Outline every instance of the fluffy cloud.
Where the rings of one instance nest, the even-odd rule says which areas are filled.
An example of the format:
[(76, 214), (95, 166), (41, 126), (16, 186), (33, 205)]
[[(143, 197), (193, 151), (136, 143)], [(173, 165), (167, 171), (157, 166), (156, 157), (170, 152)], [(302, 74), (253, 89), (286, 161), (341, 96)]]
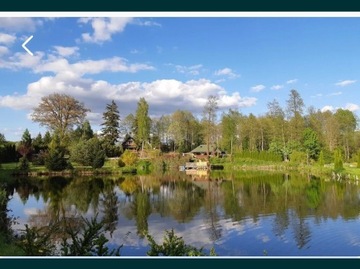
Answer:
[(252, 89), (249, 89), (253, 92), (259, 92), (265, 89), (265, 86), (261, 84), (259, 85), (257, 85), (250, 88)]
[(105, 81), (81, 78), (63, 77), (58, 75), (43, 77), (39, 80), (28, 85), (27, 93), (23, 95), (14, 95), (0, 96), (0, 106), (5, 107), (10, 107), (16, 109), (30, 109), (36, 106), (42, 97), (55, 92), (68, 94), (73, 96), (83, 102), (94, 113), (91, 117), (95, 120), (96, 113), (102, 112), (106, 104), (113, 99), (118, 103), (122, 114), (133, 113), (140, 97), (144, 97), (149, 104), (151, 113), (159, 115), (171, 113), (177, 109), (186, 109), (197, 113), (201, 112), (206, 102), (209, 95), (216, 95), (220, 98), (218, 104), (220, 109), (247, 107), (255, 104), (257, 99), (252, 97), (243, 97), (237, 92), (229, 94), (221, 87), (206, 79), (192, 80), (184, 82), (172, 79), (168, 80), (158, 80), (147, 83), (135, 82), (131, 82), (120, 84), (111, 84)]
[(68, 47), (58, 46), (54, 46), (55, 52), (58, 55), (64, 57), (70, 57), (68, 56), (76, 55), (79, 49), (78, 47)]
[(286, 84), (293, 84), (297, 82), (299, 80), (297, 79), (292, 79), (287, 81), (286, 80)]
[(9, 49), (8, 48), (4, 46), (0, 46), (0, 56), (1, 56), (5, 55), (9, 53)]
[(355, 80), (345, 80), (341, 81), (335, 84), (337, 86), (344, 87), (355, 83), (357, 81)]
[(360, 107), (358, 105), (351, 103), (347, 103), (345, 107), (345, 109), (349, 110), (354, 112), (355, 111), (359, 110)]
[(21, 31), (34, 32), (37, 26), (38, 26), (42, 25), (42, 21), (39, 19), (20, 17), (0, 17), (0, 29), (4, 29), (6, 31), (16, 32)]
[(201, 70), (204, 67), (202, 66), (204, 65), (200, 64), (189, 66), (178, 65), (168, 64), (170, 66), (174, 66), (177, 72), (182, 74), (195, 75), (199, 75)]
[(93, 32), (91, 33), (87, 32), (82, 34), (82, 41), (90, 43), (98, 43), (100, 44), (106, 41), (110, 41), (113, 35), (117, 33), (123, 32), (125, 28), (133, 19), (127, 17), (123, 18), (119, 17), (114, 17), (112, 18), (81, 18), (78, 22), (82, 24), (91, 24)]
[(0, 44), (2, 44), (7, 45), (7, 46), (12, 44), (16, 39), (16, 36), (4, 33), (0, 33)]
[(335, 110), (333, 106), (325, 105), (327, 106), (324, 106), (321, 110), (321, 112), (329, 111), (333, 112)]
[(218, 76), (227, 76), (227, 77), (232, 79), (235, 78), (240, 77), (240, 75), (236, 74), (232, 69), (228, 68), (222, 68), (224, 69), (220, 69), (214, 72), (215, 75)]
[(282, 85), (275, 85), (270, 88), (273, 90), (279, 90), (285, 87)]

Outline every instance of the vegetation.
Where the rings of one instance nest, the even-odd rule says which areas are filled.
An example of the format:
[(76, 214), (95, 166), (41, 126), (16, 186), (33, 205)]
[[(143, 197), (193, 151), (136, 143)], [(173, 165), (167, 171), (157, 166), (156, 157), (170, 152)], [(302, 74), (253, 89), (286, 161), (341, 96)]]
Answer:
[(101, 124), (103, 127), (102, 129), (103, 145), (107, 157), (112, 157), (120, 155), (120, 150), (116, 143), (118, 142), (120, 134), (120, 116), (119, 111), (117, 105), (113, 99), (111, 104), (107, 104), (105, 112), (103, 114), (103, 123)]
[[(357, 173), (354, 169), (349, 170), (348, 163), (358, 162), (358, 152), (360, 152), (360, 133), (357, 129), (357, 120), (353, 112), (341, 108), (334, 112), (317, 110), (313, 107), (306, 107), (299, 93), (293, 88), (286, 103), (286, 107), (282, 107), (276, 99), (268, 103), (266, 114), (256, 116), (252, 114), (245, 115), (235, 110), (224, 111), (219, 116), (217, 96), (209, 96), (203, 108), (202, 118), (198, 119), (190, 111), (178, 110), (169, 115), (163, 115), (157, 118), (148, 116), (149, 106), (144, 97), (139, 99), (135, 113), (127, 115), (121, 122), (118, 108), (114, 100), (107, 105), (103, 113), (102, 134), (98, 135), (92, 129), (89, 121), (85, 120), (86, 114), (89, 110), (81, 103), (69, 95), (53, 94), (44, 97), (32, 113), (32, 119), (49, 129), (43, 136), (40, 132), (34, 139), (26, 128), (21, 140), (17, 142), (6, 141), (4, 135), (0, 134), (0, 164), (17, 162), (16, 173), (25, 173), (41, 170), (44, 165), (46, 170), (59, 172), (81, 166), (96, 169), (106, 167), (107, 158), (117, 156), (116, 165), (111, 167), (110, 171), (133, 171), (141, 160), (146, 159), (150, 164), (146, 164), (147, 168), (163, 171), (172, 167), (179, 168), (175, 164), (179, 159), (165, 157), (167, 153), (178, 154), (186, 153), (202, 144), (216, 148), (225, 153), (225, 158), (208, 158), (212, 164), (222, 163), (225, 168), (239, 169), (246, 164), (256, 169), (266, 165), (275, 165), (279, 167), (304, 169), (304, 166), (319, 166), (325, 171), (325, 166), (336, 173)], [(128, 156), (129, 152), (121, 150), (121, 138), (133, 136), (138, 147), (137, 156)], [(0, 173), (7, 173), (7, 169), (1, 169)], [(156, 156), (151, 153), (157, 149)], [(62, 117), (54, 117), (55, 113)], [(145, 167), (143, 162), (139, 167)], [(209, 156), (213, 152), (207, 152)]]
[(90, 110), (84, 107), (84, 105), (74, 98), (65, 94), (61, 94), (55, 93), (50, 95), (42, 97), (40, 104), (36, 107), (31, 115), (33, 121), (37, 122), (55, 132), (57, 132), (62, 137), (75, 125), (82, 123), (86, 115)]
[[(176, 235), (173, 230), (167, 230), (166, 229), (162, 245), (157, 244), (153, 237), (147, 233), (147, 238), (150, 244), (150, 249), (147, 253), (148, 256), (209, 256), (204, 253), (203, 248), (197, 248), (193, 246), (185, 244), (183, 238)], [(210, 256), (217, 256), (213, 248), (210, 252)]]

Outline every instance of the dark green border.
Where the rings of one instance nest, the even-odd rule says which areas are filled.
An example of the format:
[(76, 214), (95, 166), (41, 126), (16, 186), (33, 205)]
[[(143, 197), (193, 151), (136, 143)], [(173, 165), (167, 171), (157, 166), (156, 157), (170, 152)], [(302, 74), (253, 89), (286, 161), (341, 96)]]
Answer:
[(0, 11), (151, 11), (241, 11), (330, 11), (360, 11), (360, 2), (352, 0), (333, 1), (317, 0), (304, 0), (300, 1), (282, 0), (255, 0), (251, 1), (235, 0), (223, 0), (219, 1), (207, 0), (192, 1), (188, 0), (175, 1), (167, 0), (135, 0), (131, 1), (115, 0), (89, 1), (72, 1), (68, 0), (52, 1), (39, 1), (31, 0), (23, 1), (1, 1)]
[(130, 268), (140, 268), (135, 266), (141, 266), (141, 268), (148, 268), (154, 266), (174, 266), (174, 262), (178, 266), (207, 266), (210, 268), (219, 268), (230, 265), (241, 266), (240, 268), (244, 268), (244, 266), (249, 266), (249, 268), (260, 266), (268, 268), (275, 264), (277, 269), (284, 268), (288, 268), (293, 265), (301, 267), (310, 266), (313, 268), (324, 268), (327, 266), (335, 267), (351, 266), (358, 267), (360, 263), (360, 259), (352, 258), (348, 259), (342, 258), (334, 258), (330, 259), (322, 258), (245, 258), (198, 258), (194, 257), (192, 258), (78, 258), (38, 258), (0, 259), (0, 264), (2, 268), (30, 268), (44, 266), (43, 268), (51, 268), (55, 265), (60, 267), (68, 266), (68, 268), (92, 268), (99, 268), (99, 266), (107, 266), (107, 268), (119, 268), (119, 266), (130, 266)]

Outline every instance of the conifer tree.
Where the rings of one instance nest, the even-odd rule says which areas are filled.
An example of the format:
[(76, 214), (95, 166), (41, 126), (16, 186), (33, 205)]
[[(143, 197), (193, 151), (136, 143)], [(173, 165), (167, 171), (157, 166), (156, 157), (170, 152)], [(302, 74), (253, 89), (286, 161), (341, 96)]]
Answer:
[(104, 113), (103, 114), (103, 122), (101, 125), (103, 126), (102, 131), (102, 135), (104, 139), (104, 146), (106, 154), (109, 157), (113, 157), (118, 155), (119, 154), (119, 150), (116, 144), (118, 142), (120, 134), (120, 115), (117, 104), (116, 104), (114, 100), (113, 99), (111, 103), (106, 105), (106, 109)]

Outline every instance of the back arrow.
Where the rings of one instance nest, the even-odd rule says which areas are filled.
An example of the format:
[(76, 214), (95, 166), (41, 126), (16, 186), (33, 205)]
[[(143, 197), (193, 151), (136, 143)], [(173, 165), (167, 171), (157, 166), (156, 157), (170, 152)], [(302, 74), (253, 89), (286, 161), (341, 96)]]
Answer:
[(32, 56), (33, 56), (33, 54), (26, 46), (26, 45), (33, 37), (33, 35), (29, 37), (22, 45), (23, 48)]

